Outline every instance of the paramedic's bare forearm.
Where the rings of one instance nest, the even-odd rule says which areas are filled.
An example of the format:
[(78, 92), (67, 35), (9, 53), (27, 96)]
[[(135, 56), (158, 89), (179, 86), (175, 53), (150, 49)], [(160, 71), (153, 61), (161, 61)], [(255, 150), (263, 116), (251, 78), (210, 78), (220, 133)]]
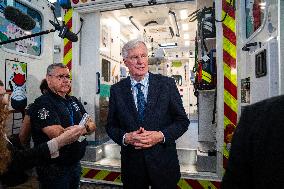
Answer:
[(30, 138), (31, 128), (30, 117), (29, 115), (25, 115), (24, 118), (22, 126), (20, 129), (19, 137), (21, 144), (25, 144), (27, 143), (29, 138)]
[(64, 132), (64, 128), (60, 125), (52, 125), (50, 126), (45, 127), (41, 130), (51, 139), (54, 138), (58, 136)]
[[(96, 127), (96, 125), (94, 121), (93, 121), (90, 117), (85, 125), (85, 129), (83, 135), (87, 134), (87, 135), (91, 134), (95, 131)], [(64, 129), (65, 130), (63, 131), (68, 130), (72, 127), (68, 127)]]

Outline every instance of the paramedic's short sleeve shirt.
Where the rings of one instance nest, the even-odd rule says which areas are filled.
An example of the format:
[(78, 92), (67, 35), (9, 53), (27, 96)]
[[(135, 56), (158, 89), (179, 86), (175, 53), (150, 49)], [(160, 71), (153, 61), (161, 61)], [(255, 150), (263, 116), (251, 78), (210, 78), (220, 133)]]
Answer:
[[(49, 140), (48, 136), (44, 133), (43, 134), (42, 128), (53, 125), (60, 125), (64, 128), (66, 128), (74, 125), (78, 125), (83, 115), (86, 111), (82, 105), (77, 99), (76, 97), (70, 96), (67, 95), (65, 99), (56, 94), (49, 92), (35, 100), (35, 107), (32, 114), (31, 118), (32, 126), (32, 135), (35, 145), (36, 146)], [(85, 139), (81, 142), (76, 141), (73, 143), (65, 146), (60, 149), (59, 153), (59, 157), (53, 160), (60, 165), (64, 165), (76, 163), (84, 156), (87, 143)]]
[(26, 111), (26, 115), (31, 116), (33, 111), (34, 105), (34, 103), (30, 103), (32, 104), (29, 104)]
[(47, 135), (42, 132), (42, 129), (48, 126), (56, 125), (60, 125), (64, 128), (75, 125), (78, 125), (81, 119), (83, 114), (86, 112), (84, 108), (80, 102), (74, 97), (70, 96), (66, 96), (66, 98), (63, 98), (51, 92), (41, 96), (35, 100), (31, 118), (32, 126), (32, 132), (35, 144), (39, 144), (48, 141)]

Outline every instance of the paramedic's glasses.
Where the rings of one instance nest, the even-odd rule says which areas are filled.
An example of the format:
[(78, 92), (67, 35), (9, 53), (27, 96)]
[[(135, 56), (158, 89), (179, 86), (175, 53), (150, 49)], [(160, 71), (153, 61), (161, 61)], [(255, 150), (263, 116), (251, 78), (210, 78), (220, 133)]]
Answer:
[(138, 56), (140, 55), (136, 55), (128, 57), (131, 61), (136, 62), (139, 60), (140, 57), (143, 61), (144, 60), (148, 57), (147, 54), (141, 54), (143, 55)]
[(65, 75), (61, 74), (63, 75), (49, 75), (55, 77), (59, 80), (65, 80), (63, 79), (67, 80), (71, 80), (71, 76), (69, 75)]

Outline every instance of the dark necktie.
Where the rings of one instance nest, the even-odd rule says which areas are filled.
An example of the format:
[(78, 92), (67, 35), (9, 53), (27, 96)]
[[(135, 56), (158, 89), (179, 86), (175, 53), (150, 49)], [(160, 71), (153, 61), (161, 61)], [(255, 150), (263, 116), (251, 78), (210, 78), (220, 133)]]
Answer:
[(137, 96), (137, 101), (138, 117), (138, 122), (140, 126), (143, 123), (144, 119), (144, 112), (146, 103), (144, 95), (141, 89), (142, 85), (141, 83), (138, 83), (134, 86), (136, 87), (138, 91)]

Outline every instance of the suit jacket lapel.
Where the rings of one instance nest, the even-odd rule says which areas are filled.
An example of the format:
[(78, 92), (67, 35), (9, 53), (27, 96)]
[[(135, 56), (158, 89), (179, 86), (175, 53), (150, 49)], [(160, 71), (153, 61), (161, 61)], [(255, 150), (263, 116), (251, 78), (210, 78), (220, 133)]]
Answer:
[(160, 83), (159, 82), (153, 73), (149, 73), (149, 85), (147, 99), (147, 105), (145, 111), (145, 121), (146, 123), (147, 119), (152, 112), (150, 111), (153, 110), (156, 103), (159, 95), (160, 93), (159, 87)]
[(130, 77), (127, 77), (125, 82), (123, 83), (122, 88), (123, 93), (123, 97), (125, 101), (126, 106), (127, 105), (126, 109), (129, 109), (131, 115), (132, 114), (133, 116), (135, 121), (136, 119), (137, 121), (138, 115), (137, 111), (133, 97), (133, 95), (131, 89), (131, 84)]

